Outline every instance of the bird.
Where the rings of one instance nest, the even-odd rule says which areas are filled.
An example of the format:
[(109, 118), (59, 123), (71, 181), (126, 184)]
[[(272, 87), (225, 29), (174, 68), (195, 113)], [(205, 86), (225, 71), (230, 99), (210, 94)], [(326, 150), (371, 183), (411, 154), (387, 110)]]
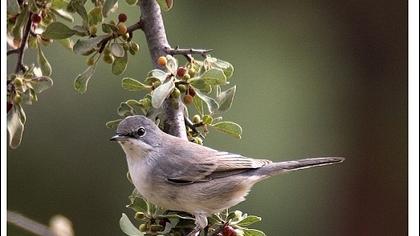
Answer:
[(109, 140), (118, 142), (125, 153), (129, 172), (133, 183), (136, 189), (144, 199), (162, 208), (169, 210), (183, 211), (194, 215), (196, 226), (188, 236), (195, 236), (208, 225), (207, 217), (213, 214), (236, 205), (244, 200), (254, 184), (273, 176), (288, 172), (340, 163), (344, 161), (344, 157), (323, 157), (277, 162), (264, 159), (249, 158), (241, 155), (224, 151), (220, 151), (165, 133), (157, 126), (153, 120), (141, 115), (135, 115), (124, 118), (119, 124), (115, 135)]

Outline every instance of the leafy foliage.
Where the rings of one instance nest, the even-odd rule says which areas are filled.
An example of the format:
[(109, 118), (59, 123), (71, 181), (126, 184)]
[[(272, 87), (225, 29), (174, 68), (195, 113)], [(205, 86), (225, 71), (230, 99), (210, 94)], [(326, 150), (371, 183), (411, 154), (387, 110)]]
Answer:
[[(7, 41), (10, 48), (15, 49), (14, 53), (23, 54), (27, 47), (36, 51), (36, 65), (25, 65), (19, 60), (16, 71), (7, 77), (7, 113), (9, 144), (10, 148), (17, 148), (21, 143), (26, 120), (23, 104), (29, 105), (38, 100), (38, 94), (53, 86), (53, 69), (42, 48), (56, 42), (78, 55), (86, 57), (87, 68), (76, 76), (74, 82), (74, 88), (80, 95), (87, 91), (89, 83), (94, 76), (96, 67), (102, 57), (103, 62), (110, 65), (110, 71), (115, 75), (122, 75), (126, 70), (130, 54), (135, 56), (139, 51), (141, 46), (132, 40), (132, 33), (139, 25), (127, 27), (124, 22), (128, 19), (125, 14), (120, 14), (117, 21), (111, 18), (111, 13), (118, 10), (119, 0), (91, 0), (89, 4), (84, 0), (7, 0)], [(242, 128), (234, 122), (223, 120), (222, 114), (231, 108), (237, 88), (229, 84), (235, 70), (230, 63), (210, 56), (205, 56), (203, 60), (197, 60), (191, 57), (183, 66), (174, 56), (167, 55), (160, 57), (158, 63), (164, 66), (164, 70), (154, 69), (147, 74), (142, 82), (129, 77), (122, 78), (122, 88), (134, 92), (141, 92), (145, 96), (121, 102), (117, 109), (117, 113), (121, 118), (107, 122), (105, 126), (115, 129), (120, 121), (127, 116), (137, 114), (149, 115), (159, 113), (165, 100), (172, 99), (174, 106), (178, 106), (181, 100), (185, 108), (185, 115), (191, 114), (191, 123), (187, 128), (188, 139), (201, 145), (211, 129), (241, 139)], [(194, 228), (194, 217), (184, 212), (173, 212), (162, 209), (144, 200), (134, 191), (129, 198), (131, 203), (126, 206), (135, 211), (135, 219), (141, 223), (137, 228), (124, 213), (120, 220), (121, 231), (130, 236), (145, 235), (185, 235)], [(239, 211), (231, 212), (226, 211), (210, 216), (208, 234), (233, 230), (236, 235), (265, 235), (260, 231), (246, 227), (261, 220), (259, 217), (243, 214)], [(173, 0), (156, 0), (163, 11), (169, 11), (173, 6)], [(139, 0), (124, 0), (129, 5), (136, 5)]]

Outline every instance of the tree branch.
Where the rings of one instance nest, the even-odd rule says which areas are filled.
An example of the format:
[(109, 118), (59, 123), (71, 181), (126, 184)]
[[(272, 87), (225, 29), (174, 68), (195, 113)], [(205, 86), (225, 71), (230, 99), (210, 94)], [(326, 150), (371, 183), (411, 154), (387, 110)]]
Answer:
[(12, 55), (10, 54), (15, 54), (19, 53), (19, 48), (15, 48), (17, 49), (12, 49), (7, 51), (7, 56)]
[(177, 48), (171, 48), (167, 47), (164, 49), (167, 54), (172, 55), (182, 55), (186, 56), (187, 55), (198, 54), (204, 57), (210, 52), (214, 50), (212, 49), (199, 49), (189, 48), (185, 49)]
[(28, 39), (31, 26), (32, 22), (31, 17), (32, 19), (32, 12), (30, 12), (29, 15), (28, 20), (25, 26), (23, 35), (21, 43), (19, 47), (16, 52), (18, 55), (16, 66), (15, 73), (17, 73), (24, 69), (23, 62), (24, 54), (26, 46)]
[(11, 211), (7, 210), (7, 222), (12, 224), (23, 229), (36, 235), (43, 236), (55, 236), (55, 234), (46, 226), (33, 220), (26, 217), (18, 213)]
[[(165, 69), (159, 65), (158, 66), (157, 60), (160, 56), (164, 56), (168, 54), (164, 48), (171, 48), (167, 39), (160, 8), (156, 0), (142, 0), (140, 3), (141, 19), (143, 22), (143, 28), (153, 64), (155, 68)], [(187, 138), (185, 125), (184, 124), (184, 106), (179, 98), (176, 102), (167, 98), (163, 105), (164, 114), (163, 121), (164, 131), (172, 135), (186, 139)]]

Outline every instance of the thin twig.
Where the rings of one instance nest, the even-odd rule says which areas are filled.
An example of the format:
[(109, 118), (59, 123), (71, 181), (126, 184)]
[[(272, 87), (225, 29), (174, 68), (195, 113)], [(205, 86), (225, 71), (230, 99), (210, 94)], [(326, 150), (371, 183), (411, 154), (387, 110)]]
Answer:
[(214, 50), (212, 49), (199, 49), (189, 48), (185, 49), (179, 48), (173, 48), (165, 47), (164, 49), (167, 54), (172, 55), (189, 55), (198, 54), (204, 57), (210, 52)]
[(7, 213), (7, 222), (12, 224), (23, 229), (36, 235), (43, 236), (54, 236), (54, 233), (46, 226), (40, 223), (26, 217), (18, 213), (8, 210)]
[(198, 130), (196, 125), (193, 124), (191, 120), (187, 117), (184, 117), (185, 125), (190, 128), (193, 132), (197, 133), (200, 137), (204, 139), (205, 138), (203, 134)]
[[(127, 34), (128, 32), (131, 36), (134, 31), (144, 28), (143, 27), (143, 22), (144, 21), (140, 20), (139, 21), (132, 25), (128, 27), (127, 28)], [(101, 46), (100, 47), (99, 51), (101, 54), (105, 47), (108, 42), (109, 41), (120, 36), (112, 34), (109, 37), (105, 38), (97, 44)]]
[(28, 40), (29, 34), (31, 28), (32, 22), (31, 17), (32, 19), (32, 12), (30, 12), (29, 15), (28, 20), (25, 26), (23, 35), (21, 43), (18, 49), (18, 55), (15, 72), (16, 73), (20, 72), (24, 68), (23, 63), (24, 54), (26, 46)]

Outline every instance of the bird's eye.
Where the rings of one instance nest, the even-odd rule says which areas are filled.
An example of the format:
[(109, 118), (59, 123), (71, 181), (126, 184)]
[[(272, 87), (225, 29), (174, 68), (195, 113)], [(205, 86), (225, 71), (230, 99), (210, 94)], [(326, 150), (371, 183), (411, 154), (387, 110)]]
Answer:
[(140, 127), (137, 131), (137, 135), (140, 137), (144, 136), (146, 131), (145, 130), (143, 127)]

